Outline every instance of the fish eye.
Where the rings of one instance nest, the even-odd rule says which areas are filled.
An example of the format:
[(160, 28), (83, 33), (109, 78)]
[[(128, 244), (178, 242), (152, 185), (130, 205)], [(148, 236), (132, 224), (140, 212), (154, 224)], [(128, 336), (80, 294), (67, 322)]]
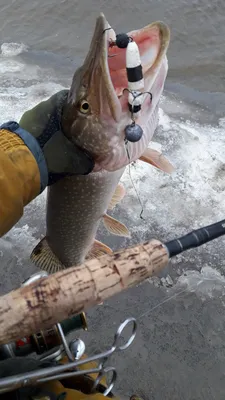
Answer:
[(84, 114), (88, 113), (89, 109), (89, 104), (86, 100), (82, 100), (79, 106), (79, 108), (80, 112)]

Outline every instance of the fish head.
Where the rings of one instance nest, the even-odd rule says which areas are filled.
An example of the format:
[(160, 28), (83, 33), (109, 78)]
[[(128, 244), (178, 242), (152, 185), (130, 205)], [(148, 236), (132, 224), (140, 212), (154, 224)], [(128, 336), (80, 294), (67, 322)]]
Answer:
[(137, 160), (148, 146), (157, 125), (158, 105), (163, 90), (168, 68), (168, 64), (166, 54), (170, 38), (169, 28), (163, 22), (155, 22), (141, 29), (127, 33), (138, 44), (142, 65), (145, 95), (141, 110), (136, 121), (141, 127), (143, 131), (142, 139), (135, 143), (125, 141), (125, 127), (132, 123), (131, 114), (128, 107), (128, 82), (126, 68), (126, 48), (120, 48), (112, 45), (112, 30), (104, 15), (100, 14), (97, 20), (89, 51), (82, 66), (75, 72), (69, 92), (67, 102), (64, 107), (62, 118), (62, 128), (65, 134), (72, 142), (92, 155), (95, 162), (95, 171), (101, 170), (114, 171), (126, 166), (131, 162)]

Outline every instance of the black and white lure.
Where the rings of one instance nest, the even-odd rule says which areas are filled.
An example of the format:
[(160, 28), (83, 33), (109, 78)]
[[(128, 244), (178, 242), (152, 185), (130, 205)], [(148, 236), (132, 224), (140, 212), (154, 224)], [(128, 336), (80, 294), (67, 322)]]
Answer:
[(141, 109), (143, 101), (144, 82), (141, 61), (139, 50), (137, 45), (134, 41), (130, 41), (127, 46), (126, 53), (126, 67), (128, 83), (128, 104), (129, 110), (131, 113), (132, 124), (125, 126), (125, 141), (132, 142), (136, 142), (141, 139), (143, 134), (143, 130), (140, 125), (135, 123), (135, 119)]
[[(110, 26), (106, 30), (110, 30), (109, 37), (109, 47), (126, 48), (126, 67), (128, 83), (128, 88), (124, 90), (126, 90), (129, 92), (128, 97), (128, 107), (131, 114), (131, 118), (132, 122), (125, 127), (125, 143), (131, 142), (135, 143), (141, 139), (143, 134), (143, 130), (140, 125), (136, 124), (135, 120), (137, 117), (143, 103), (144, 99), (144, 81), (142, 69), (141, 59), (139, 51), (138, 46), (133, 39), (125, 33), (116, 34), (114, 30)], [(150, 96), (152, 101), (152, 95), (148, 92)]]

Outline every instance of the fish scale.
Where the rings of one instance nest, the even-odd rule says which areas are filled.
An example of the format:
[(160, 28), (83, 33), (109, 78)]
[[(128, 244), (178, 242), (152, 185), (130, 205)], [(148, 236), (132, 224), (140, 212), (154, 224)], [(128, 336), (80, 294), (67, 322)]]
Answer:
[[(53, 186), (48, 189), (48, 196), (47, 201), (48, 205), (47, 212), (47, 235), (49, 244), (52, 250), (65, 267), (69, 267), (73, 265), (82, 263), (95, 238), (98, 227), (102, 217), (107, 210), (110, 201), (125, 168), (118, 171), (112, 172), (103, 171), (84, 176), (78, 176), (68, 177), (58, 182)], [(64, 207), (58, 207), (60, 203)]]

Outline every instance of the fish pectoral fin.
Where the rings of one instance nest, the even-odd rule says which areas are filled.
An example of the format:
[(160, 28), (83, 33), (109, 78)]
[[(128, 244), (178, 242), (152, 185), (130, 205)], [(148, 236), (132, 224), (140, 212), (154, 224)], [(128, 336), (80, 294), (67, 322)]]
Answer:
[(49, 274), (54, 273), (63, 269), (65, 269), (65, 267), (58, 259), (52, 251), (49, 245), (46, 237), (44, 237), (33, 250), (30, 256), (31, 261), (39, 268), (49, 273)]
[(111, 254), (113, 253), (112, 249), (103, 243), (97, 240), (95, 240), (92, 247), (91, 248), (87, 255), (85, 259), (87, 260), (100, 257), (103, 255), (107, 254)]
[(119, 183), (117, 186), (115, 191), (109, 204), (108, 209), (111, 210), (122, 200), (125, 195), (126, 192), (124, 187), (123, 185)]
[(123, 224), (117, 220), (107, 214), (104, 214), (103, 219), (104, 224), (106, 228), (110, 233), (118, 236), (131, 237), (130, 233), (127, 227)]
[(171, 163), (169, 161), (163, 154), (158, 152), (158, 151), (153, 149), (147, 148), (139, 159), (154, 166), (155, 167), (169, 174), (170, 174), (175, 171), (175, 169)]

